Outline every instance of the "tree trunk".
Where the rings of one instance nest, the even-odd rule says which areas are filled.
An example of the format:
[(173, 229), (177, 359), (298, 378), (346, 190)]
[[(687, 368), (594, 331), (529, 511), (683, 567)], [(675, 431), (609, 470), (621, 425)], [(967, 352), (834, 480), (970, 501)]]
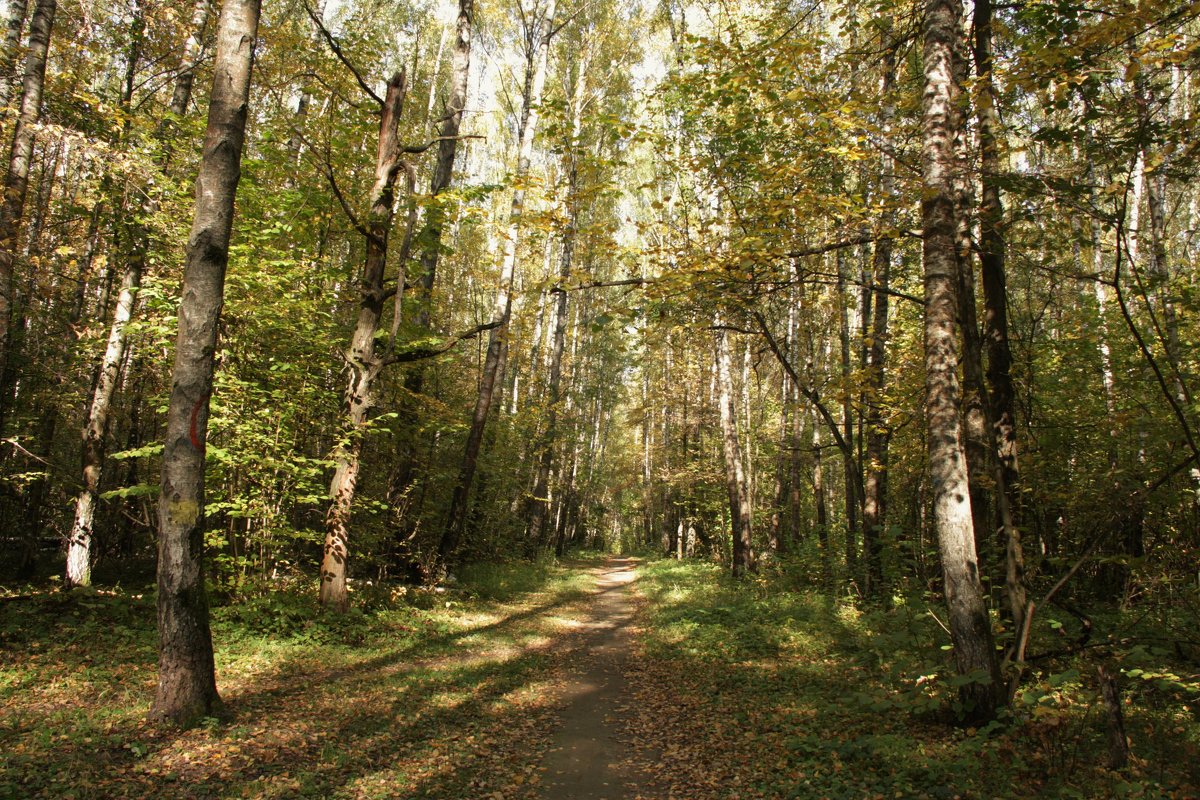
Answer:
[(924, 282), (926, 303), (925, 320), (926, 409), (928, 429), (928, 454), (933, 493), (933, 513), (939, 543), (952, 639), (959, 675), (979, 678), (962, 686), (961, 695), (970, 716), (981, 719), (994, 715), (1000, 679), (983, 595), (974, 540), (969, 489), (961, 431), (961, 399), (958, 378), (956, 275), (959, 271), (956, 245), (954, 123), (959, 116), (953, 107), (960, 101), (960, 88), (955, 80), (954, 49), (959, 46), (960, 0), (927, 0), (925, 7), (923, 55), (925, 77), (922, 162), (923, 190), (922, 206)]
[(546, 427), (534, 452), (539, 454), (533, 491), (529, 507), (529, 540), (532, 547), (542, 546), (542, 529), (549, 503), (549, 483), (557, 434), (558, 410), (567, 324), (568, 296), (565, 285), (570, 278), (579, 212), (577, 192), (579, 174), (577, 149), (582, 125), (582, 110), (587, 84), (587, 56), (580, 57), (572, 101), (571, 138), (567, 155), (568, 184), (566, 200), (568, 219), (563, 235), (558, 277), (560, 286), (551, 291), (556, 295), (555, 322), (551, 347), (547, 391), (547, 414)]
[[(129, 214), (132, 219), (125, 227), (129, 230), (130, 250), (123, 272), (121, 286), (104, 354), (98, 368), (91, 398), (85, 413), (82, 437), (82, 489), (76, 499), (74, 519), (68, 541), (65, 586), (90, 585), (91, 546), (95, 512), (106, 453), (106, 437), (112, 405), (128, 344), (126, 328), (132, 317), (149, 247), (149, 233), (139, 219), (151, 216), (158, 210), (158, 203), (150, 196), (144, 203), (140, 214)], [(207, 18), (208, 0), (200, 0), (196, 5), (193, 20), (193, 33), (186, 41), (169, 111), (176, 117), (183, 117), (189, 104), (194, 80), (194, 67)], [(135, 48), (130, 54), (125, 93), (121, 105), (127, 109), (132, 101), (132, 79), (138, 58)], [(169, 157), (163, 156), (164, 168)]]
[(845, 545), (846, 582), (851, 585), (856, 581), (858, 569), (858, 548), (857, 544), (858, 526), (858, 499), (856, 490), (859, 485), (858, 465), (854, 457), (854, 418), (852, 396), (849, 386), (851, 369), (850, 352), (850, 324), (846, 302), (845, 260), (841, 249), (836, 253), (837, 277), (837, 301), (839, 305), (839, 340), (843, 386), (842, 397), (842, 416), (844, 504), (846, 518)]
[(722, 432), (723, 447), (732, 531), (732, 572), (736, 578), (754, 570), (755, 563), (751, 545), (751, 509), (742, 462), (741, 449), (738, 436), (736, 411), (734, 405), (730, 367), (730, 360), (726, 330), (717, 331), (717, 368), (718, 400)]
[(997, 108), (998, 97), (993, 74), (992, 0), (976, 0), (974, 7), (974, 57), (979, 86), (976, 109), (981, 160), (980, 257), (985, 313), (984, 322), (991, 429), (998, 472), (997, 498), (1005, 547), (1005, 587), (1013, 630), (1020, 631), (1026, 606), (1025, 569), (1020, 530), (1021, 519), (1014, 387), (1011, 374), (1012, 357), (1009, 342), (1006, 279), (1006, 229), (999, 181), (1002, 173), (1001, 148), (1002, 131)]
[(150, 717), (186, 725), (211, 712), (218, 703), (204, 574), (204, 460), (216, 345), (246, 120), (252, 62), (259, 17), (259, 0), (225, 0), (220, 17), (206, 134), (197, 182), (194, 220), (187, 247), (172, 384), (168, 411), (159, 512), (158, 583), (159, 681)]
[[(884, 394), (887, 384), (886, 368), (890, 279), (893, 253), (891, 239), (884, 237), (875, 242), (872, 268), (874, 285), (872, 291), (874, 305), (867, 357), (868, 383), (865, 426), (866, 430), (866, 455), (864, 467), (863, 546), (865, 584), (863, 589), (865, 597), (879, 599), (884, 598), (881, 540), (887, 525), (887, 477), (890, 434), (884, 416)], [(895, 82), (895, 48), (889, 24), (882, 33), (883, 57), (880, 79), (880, 92), (883, 99), (881, 128), (885, 136), (890, 135), (894, 110), (890, 96)], [(885, 153), (881, 159), (880, 192), (885, 208), (882, 224), (889, 228), (895, 224), (890, 205), (895, 202), (895, 166), (893, 156)]]
[(37, 0), (30, 27), (28, 54), (26, 58), (19, 111), (12, 137), (8, 170), (3, 186), (3, 197), (0, 201), (0, 436), (2, 436), (15, 374), (12, 351), (13, 311), (15, 300), (15, 265), (24, 213), (36, 125), (41, 115), (43, 91), (47, 58), (56, 9), (56, 0)]
[(330, 486), (330, 506), (326, 516), (326, 534), (321, 568), (319, 599), (321, 604), (343, 613), (348, 609), (347, 569), (349, 529), (366, 426), (377, 401), (373, 384), (385, 364), (375, 346), (385, 298), (384, 280), (387, 263), (388, 241), (394, 215), (395, 185), (403, 164), (398, 136), (398, 128), (406, 91), (405, 76), (402, 70), (394, 75), (389, 82), (380, 115), (375, 180), (371, 193), (365, 233), (365, 258), (359, 286), (361, 295), (357, 320), (345, 359), (349, 377), (344, 399), (345, 414), (342, 437), (335, 448), (334, 457), (337, 465)]
[(527, 30), (527, 56), (518, 150), (518, 159), (504, 252), (492, 320), (497, 326), (491, 329), (476, 402), (457, 482), (453, 491), (446, 524), (439, 545), (439, 557), (444, 565), (453, 555), (459, 544), (465, 521), (470, 490), (476, 469), (485, 426), (500, 371), (501, 351), (507, 337), (512, 302), (511, 291), (517, 256), (525, 197), (525, 181), (530, 169), (534, 137), (539, 119), (541, 98), (544, 87), (550, 37), (553, 32), (556, 0), (550, 0), (538, 27)]
[(10, 0), (8, 7), (9, 13), (3, 42), (0, 46), (0, 94), (0, 105), (3, 109), (3, 116), (7, 117), (13, 89), (17, 83), (16, 69), (27, 10), (27, 0)]

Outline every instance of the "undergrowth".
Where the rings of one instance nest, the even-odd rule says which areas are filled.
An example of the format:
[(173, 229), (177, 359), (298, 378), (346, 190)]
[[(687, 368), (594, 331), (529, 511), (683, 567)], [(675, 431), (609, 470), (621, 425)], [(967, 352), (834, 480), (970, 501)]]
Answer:
[[(736, 582), (715, 564), (664, 559), (646, 564), (638, 587), (647, 600), (645, 648), (648, 660), (638, 700), (647, 727), (674, 750), (664, 781), (677, 791), (697, 777), (688, 767), (728, 773), (715, 786), (741, 785), (739, 797), (875, 797), (1082, 798), (1105, 797), (1190, 798), (1200, 796), (1196, 682), (1167, 650), (1141, 645), (1090, 649), (1030, 665), (1013, 704), (996, 722), (977, 728), (956, 723), (957, 686), (940, 607), (933, 598), (898, 598), (892, 610), (863, 610), (815, 591), (798, 589), (785, 570)], [(1132, 764), (1120, 772), (1105, 768), (1105, 713), (1095, 675), (1100, 659), (1120, 670), (1127, 730), (1132, 743)], [(1049, 617), (1039, 627), (1038, 651), (1054, 651), (1058, 635)], [(695, 798), (736, 796), (722, 789), (692, 792)], [(690, 709), (688, 719), (673, 727), (662, 720), (678, 717), (678, 708)]]
[(555, 652), (542, 646), (558, 633), (548, 616), (563, 613), (584, 594), (585, 576), (554, 564), (518, 562), (463, 569), (447, 586), (429, 589), (357, 582), (349, 614), (330, 614), (317, 607), (313, 585), (248, 586), (237, 600), (212, 608), (212, 629), (223, 710), (191, 731), (169, 731), (144, 722), (156, 683), (155, 599), (152, 592), (110, 587), (97, 590), (7, 592), (0, 601), (0, 798), (199, 798), (276, 797), (350, 798), (487, 796), (518, 781), (529, 781), (526, 791), (505, 796), (534, 797), (533, 776), (517, 775), (524, 760), (510, 757), (514, 746), (536, 760), (553, 713), (552, 693), (545, 690)]

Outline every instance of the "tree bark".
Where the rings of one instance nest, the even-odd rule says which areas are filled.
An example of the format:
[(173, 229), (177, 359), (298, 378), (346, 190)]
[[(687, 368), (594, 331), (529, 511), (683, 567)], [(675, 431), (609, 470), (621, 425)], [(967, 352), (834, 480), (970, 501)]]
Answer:
[(580, 58), (572, 100), (571, 119), (571, 139), (567, 153), (567, 225), (563, 233), (558, 275), (560, 286), (551, 291), (556, 295), (555, 322), (550, 352), (550, 359), (547, 383), (547, 412), (546, 425), (535, 452), (539, 458), (529, 509), (529, 539), (531, 546), (541, 547), (543, 537), (542, 530), (549, 504), (549, 482), (557, 436), (558, 408), (560, 401), (562, 366), (567, 327), (568, 293), (564, 287), (571, 274), (579, 212), (577, 192), (579, 171), (577, 150), (582, 126), (582, 111), (587, 85), (587, 54)]
[[(891, 433), (886, 426), (884, 414), (884, 394), (887, 384), (886, 365), (889, 318), (889, 292), (893, 251), (891, 238), (884, 237), (875, 242), (872, 269), (874, 285), (872, 291), (874, 305), (867, 357), (868, 385), (865, 426), (867, 443), (864, 468), (863, 545), (865, 583), (863, 589), (865, 597), (879, 599), (884, 597), (881, 540), (887, 525), (887, 487), (888, 453)], [(890, 96), (895, 82), (896, 56), (889, 23), (882, 33), (883, 57), (880, 76), (881, 126), (884, 137), (891, 133), (894, 109)], [(895, 165), (893, 156), (888, 152), (881, 157), (880, 194), (885, 207), (882, 222), (887, 229), (895, 225), (895, 214), (889, 208), (895, 201)]]
[(8, 170), (3, 186), (3, 197), (0, 201), (0, 435), (2, 435), (15, 376), (15, 366), (12, 362), (15, 292), (15, 266), (27, 192), (36, 126), (41, 115), (43, 91), (48, 52), (56, 11), (56, 0), (37, 0), (30, 26), (29, 44), (23, 76), (21, 102), (11, 142)]
[(8, 15), (3, 42), (0, 46), (0, 105), (3, 109), (2, 116), (7, 117), (13, 89), (17, 83), (16, 69), (27, 10), (27, 0), (11, 0), (8, 4)]
[(839, 342), (843, 385), (842, 396), (842, 419), (844, 498), (844, 506), (846, 519), (845, 540), (845, 561), (847, 573), (846, 582), (851, 585), (857, 580), (858, 566), (858, 491), (861, 477), (854, 454), (854, 418), (852, 396), (849, 386), (852, 366), (850, 359), (850, 324), (846, 298), (845, 262), (843, 251), (838, 249), (835, 257), (837, 268), (837, 301), (839, 305)]
[(954, 122), (960, 117), (954, 110), (961, 97), (953, 63), (955, 48), (959, 46), (960, 0), (926, 0), (923, 45), (924, 76), (922, 169), (923, 177), (922, 205), (925, 320), (926, 411), (928, 430), (928, 455), (933, 493), (933, 514), (939, 543), (950, 626), (958, 674), (979, 678), (965, 684), (960, 691), (969, 715), (981, 719), (994, 715), (1000, 679), (990, 624), (984, 602), (975, 547), (967, 471), (961, 433), (961, 398), (958, 376), (956, 277), (959, 271), (956, 244)]
[[(415, 324), (421, 328), (430, 328), (432, 316), (432, 297), (446, 219), (446, 208), (438, 198), (451, 185), (468, 87), (474, 8), (474, 0), (459, 0), (459, 11), (456, 24), (456, 40), (452, 58), (450, 89), (440, 130), (436, 162), (430, 185), (430, 196), (434, 201), (426, 210), (425, 224), (416, 239), (422, 249), (411, 295), (416, 303)], [(405, 436), (400, 445), (399, 462), (390, 492), (393, 497), (402, 497), (413, 483), (416, 469), (416, 416), (404, 411)], [(413, 396), (422, 394), (424, 389), (425, 366), (417, 363), (405, 376), (405, 388)], [(431, 84), (431, 97), (434, 90), (435, 79)]]
[(544, 87), (550, 37), (554, 31), (555, 0), (550, 0), (538, 25), (527, 30), (527, 55), (516, 171), (508, 227), (492, 319), (497, 326), (491, 329), (475, 406), (457, 482), (453, 491), (447, 519), (439, 545), (439, 557), (443, 565), (449, 561), (459, 545), (465, 521), (470, 490), (476, 469), (486, 423), (500, 371), (501, 351), (507, 337), (512, 301), (511, 292), (525, 199), (525, 181), (530, 169), (534, 137), (539, 119), (541, 98)]
[(348, 611), (347, 572), (349, 529), (366, 425), (377, 402), (374, 383), (385, 363), (376, 349), (376, 335), (382, 315), (385, 297), (384, 284), (389, 237), (394, 215), (395, 185), (403, 164), (398, 136), (398, 128), (406, 91), (405, 77), (402, 71), (393, 75), (389, 82), (380, 115), (375, 180), (371, 193), (365, 235), (365, 259), (359, 284), (360, 296), (359, 310), (349, 349), (345, 355), (348, 383), (344, 396), (344, 420), (342, 436), (334, 451), (336, 467), (330, 486), (330, 506), (326, 516), (326, 533), (320, 575), (319, 603), (340, 612)]
[[(95, 512), (106, 453), (106, 436), (111, 410), (128, 344), (127, 325), (132, 318), (149, 248), (149, 233), (136, 214), (130, 214), (131, 220), (124, 227), (129, 231), (130, 249), (122, 276), (121, 286), (105, 350), (98, 368), (89, 404), (85, 412), (82, 436), (82, 489), (76, 499), (74, 517), (68, 543), (65, 586), (89, 585), (91, 578), (91, 546)], [(169, 111), (177, 118), (184, 115), (189, 104), (194, 80), (194, 68), (207, 19), (208, 0), (198, 0), (193, 17), (193, 31), (185, 44)], [(132, 49), (122, 106), (127, 109), (132, 101), (132, 78), (137, 62), (137, 51)], [(155, 214), (158, 203), (150, 196), (139, 211), (142, 218)], [(164, 168), (169, 160), (169, 151), (165, 151), (162, 159)]]
[(998, 472), (997, 500), (1005, 548), (1005, 587), (1013, 630), (1020, 631), (1026, 606), (1025, 569), (1020, 529), (1021, 524), (1018, 452), (1015, 409), (1015, 391), (1011, 374), (1012, 358), (1009, 341), (1006, 278), (1007, 235), (999, 183), (1002, 170), (1001, 143), (1003, 134), (997, 110), (998, 95), (993, 74), (992, 0), (976, 0), (974, 7), (974, 59), (979, 88), (976, 110), (981, 161), (980, 260), (985, 312), (984, 323), (991, 429)]
[(206, 133), (196, 189), (194, 220), (187, 247), (163, 461), (162, 485), (159, 505), (158, 588), (159, 682), (150, 717), (184, 725), (210, 713), (218, 703), (204, 574), (204, 459), (218, 330), (247, 114), (251, 70), (259, 18), (259, 0), (225, 0), (220, 17)]
[[(430, 185), (430, 195), (435, 199), (451, 185), (467, 92), (471, 52), (474, 0), (459, 0), (459, 11), (456, 24), (457, 35), (452, 60), (450, 90), (439, 135), (438, 155)], [(435, 202), (428, 210), (423, 231), (418, 237), (424, 248), (420, 262), (420, 272), (415, 278), (417, 306), (416, 321), (419, 326), (428, 327), (430, 323), (432, 289), (434, 284), (446, 214), (445, 206)]]
[(751, 511), (738, 434), (736, 411), (734, 405), (730, 367), (730, 358), (726, 330), (718, 330), (717, 335), (717, 369), (718, 401), (722, 431), (723, 450), (732, 530), (732, 572), (735, 577), (741, 577), (755, 569), (755, 561), (751, 545)]

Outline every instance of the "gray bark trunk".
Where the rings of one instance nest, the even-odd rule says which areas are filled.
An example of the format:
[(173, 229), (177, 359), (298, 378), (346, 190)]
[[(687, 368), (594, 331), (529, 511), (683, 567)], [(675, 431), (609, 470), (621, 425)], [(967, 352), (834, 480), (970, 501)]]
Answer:
[(9, 12), (3, 41), (0, 51), (0, 106), (4, 108), (3, 115), (7, 117), (8, 107), (11, 102), (13, 89), (18, 82), (16, 69), (27, 10), (27, 0), (10, 0), (8, 7)]
[(387, 261), (388, 240), (394, 216), (395, 185), (403, 165), (398, 137), (398, 127), (406, 91), (404, 72), (398, 72), (389, 81), (381, 113), (374, 184), (371, 193), (366, 231), (365, 259), (359, 285), (361, 294), (357, 319), (345, 360), (349, 377), (344, 399), (345, 415), (342, 437), (333, 454), (337, 465), (330, 486), (330, 506), (326, 516), (326, 533), (320, 575), (319, 602), (340, 612), (348, 610), (347, 568), (350, 523), (359, 470), (365, 427), (377, 402), (374, 383), (385, 363), (377, 351), (376, 340), (385, 301), (384, 280)]
[(587, 59), (585, 55), (580, 60), (572, 101), (572, 113), (571, 142), (568, 149), (567, 164), (568, 177), (566, 202), (569, 218), (563, 234), (558, 276), (560, 286), (552, 293), (556, 295), (555, 321), (551, 346), (547, 391), (547, 414), (546, 427), (534, 451), (539, 457), (529, 511), (529, 538), (531, 546), (539, 547), (544, 543), (542, 530), (549, 506), (549, 484), (557, 435), (558, 407), (560, 402), (562, 367), (567, 327), (568, 293), (564, 287), (571, 273), (579, 211), (577, 193), (579, 168), (577, 152), (582, 124), (582, 110), (587, 84)]
[(984, 336), (986, 346), (991, 428), (999, 480), (997, 499), (1005, 551), (1005, 587), (1013, 631), (1021, 630), (1026, 605), (1025, 570), (1020, 530), (1019, 470), (1015, 412), (1015, 392), (1011, 374), (1012, 357), (1009, 343), (1006, 280), (1006, 230), (1003, 205), (998, 182), (1002, 173), (1001, 152), (1002, 131), (997, 108), (998, 97), (993, 77), (992, 0), (976, 0), (974, 7), (974, 59), (979, 82), (978, 102), (976, 110), (981, 161), (980, 258), (985, 311)]
[[(887, 478), (890, 432), (887, 428), (884, 415), (884, 393), (887, 383), (886, 366), (892, 245), (890, 238), (882, 238), (875, 244), (872, 269), (874, 282), (872, 324), (867, 355), (868, 383), (865, 426), (866, 430), (866, 455), (864, 468), (863, 545), (865, 583), (863, 589), (865, 597), (879, 599), (884, 597), (881, 540), (887, 525)], [(880, 91), (883, 98), (881, 127), (885, 137), (890, 133), (894, 109), (890, 97), (895, 80), (895, 52), (889, 25), (882, 34), (884, 52), (880, 81)], [(880, 192), (882, 201), (889, 207), (895, 200), (895, 163), (890, 153), (881, 158)], [(894, 225), (894, 213), (886, 209), (883, 222), (886, 228)]]
[(965, 455), (961, 435), (961, 397), (958, 376), (956, 277), (959, 271), (956, 242), (954, 124), (960, 93), (953, 62), (955, 48), (959, 46), (960, 0), (926, 0), (923, 49), (925, 84), (923, 103), (922, 200), (924, 282), (926, 303), (925, 320), (926, 411), (928, 428), (928, 455), (933, 494), (933, 514), (939, 544), (950, 627), (958, 674), (978, 678), (962, 686), (961, 696), (972, 717), (987, 718), (995, 713), (999, 677), (990, 624), (984, 601), (975, 546)]
[(150, 717), (186, 725), (211, 712), (218, 703), (204, 574), (204, 462), (215, 353), (246, 122), (251, 70), (259, 17), (259, 0), (225, 0), (220, 17), (207, 126), (196, 189), (194, 220), (187, 247), (162, 470), (162, 485), (159, 503), (158, 591), (159, 681)]

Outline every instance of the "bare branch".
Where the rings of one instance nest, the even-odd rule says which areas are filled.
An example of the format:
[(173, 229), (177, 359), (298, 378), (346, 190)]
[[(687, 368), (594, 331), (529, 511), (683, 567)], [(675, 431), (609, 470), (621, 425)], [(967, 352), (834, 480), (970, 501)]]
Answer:
[(339, 61), (350, 71), (364, 92), (373, 99), (380, 106), (384, 106), (384, 100), (377, 95), (367, 83), (360, 72), (345, 54), (340, 45), (324, 24), (322, 20), (306, 0), (303, 4), (308, 16)]
[(435, 346), (416, 349), (389, 355), (381, 364), (408, 363), (428, 359), (447, 352), (463, 340), (473, 338), (484, 332), (500, 327), (507, 322), (506, 318), (495, 320), (481, 324), (452, 336)]
[(407, 154), (419, 154), (426, 151), (435, 144), (442, 141), (451, 140), (474, 139), (487, 139), (482, 135), (460, 135), (456, 136), (441, 136), (435, 137), (422, 145), (414, 145), (402, 147), (401, 152)]

